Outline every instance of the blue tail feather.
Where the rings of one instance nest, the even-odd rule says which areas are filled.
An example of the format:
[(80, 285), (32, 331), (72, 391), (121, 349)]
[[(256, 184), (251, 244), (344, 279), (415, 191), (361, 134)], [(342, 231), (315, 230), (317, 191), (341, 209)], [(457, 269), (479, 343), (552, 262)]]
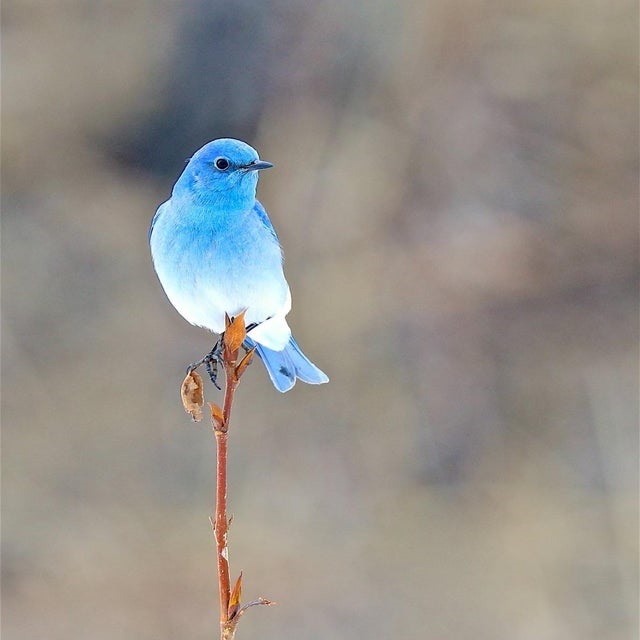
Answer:
[(309, 384), (320, 384), (328, 382), (328, 377), (305, 356), (292, 335), (288, 344), (282, 351), (275, 351), (255, 342), (250, 338), (245, 338), (245, 344), (250, 348), (256, 347), (256, 351), (262, 360), (275, 387), (282, 392), (286, 392), (294, 386), (297, 378)]

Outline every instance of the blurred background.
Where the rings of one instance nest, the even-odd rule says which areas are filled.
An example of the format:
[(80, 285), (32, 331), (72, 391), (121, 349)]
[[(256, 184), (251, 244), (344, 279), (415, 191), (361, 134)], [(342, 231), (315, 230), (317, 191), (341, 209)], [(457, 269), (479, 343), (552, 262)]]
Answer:
[(331, 384), (276, 393), (260, 363), (252, 365), (237, 395), (230, 447), (231, 572), (244, 571), (245, 600), (263, 596), (278, 601), (278, 608), (251, 610), (240, 625), (238, 638), (380, 638), (488, 640), (620, 640), (636, 637), (638, 590), (638, 231), (638, 8), (633, 1), (397, 0), (79, 1), (4, 0), (2, 8), (3, 578), (3, 637), (9, 640), (217, 638), (217, 598), (213, 540), (208, 521), (214, 502), (214, 440), (207, 423), (191, 424), (177, 394), (185, 366), (211, 349), (213, 337), (187, 324), (167, 302), (153, 271), (147, 244), (147, 226), (191, 154), (208, 140), (228, 135), (246, 140), (277, 167), (263, 176), (258, 190), (283, 243), (294, 303), (289, 322), (308, 355), (331, 376)]

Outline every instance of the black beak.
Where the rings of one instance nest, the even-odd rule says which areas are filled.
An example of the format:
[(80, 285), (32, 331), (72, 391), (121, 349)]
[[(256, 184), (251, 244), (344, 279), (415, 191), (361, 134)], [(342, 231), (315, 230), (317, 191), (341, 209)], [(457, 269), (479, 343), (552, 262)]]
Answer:
[(273, 164), (265, 161), (255, 161), (241, 168), (245, 169), (247, 171), (256, 171), (271, 168), (273, 167)]

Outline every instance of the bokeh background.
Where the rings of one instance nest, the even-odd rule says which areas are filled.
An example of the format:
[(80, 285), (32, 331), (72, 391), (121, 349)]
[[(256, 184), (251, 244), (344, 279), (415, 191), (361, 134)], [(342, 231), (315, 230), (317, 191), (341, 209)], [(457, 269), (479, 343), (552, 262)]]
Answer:
[(214, 443), (207, 424), (190, 424), (177, 395), (185, 365), (209, 350), (213, 338), (183, 321), (167, 302), (153, 272), (147, 245), (147, 226), (192, 152), (214, 137), (233, 136), (250, 142), (277, 168), (263, 175), (259, 191), (283, 242), (294, 303), (290, 321), (304, 350), (331, 376), (331, 384), (277, 394), (259, 363), (250, 368), (237, 397), (230, 448), (231, 560), (233, 573), (244, 570), (246, 599), (263, 596), (279, 601), (278, 608), (250, 611), (240, 626), (240, 638), (380, 638), (488, 640), (627, 640), (637, 633), (638, 327), (638, 9), (632, 0), (595, 1), (413, 0), (65, 1), (5, 0), (2, 7), (3, 639), (175, 640), (217, 637), (217, 604), (213, 541), (207, 519), (213, 508)]

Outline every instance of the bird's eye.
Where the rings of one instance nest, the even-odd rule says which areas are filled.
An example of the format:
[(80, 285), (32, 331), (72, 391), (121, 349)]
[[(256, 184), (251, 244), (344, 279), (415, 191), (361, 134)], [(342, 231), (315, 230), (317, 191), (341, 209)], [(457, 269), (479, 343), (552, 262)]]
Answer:
[(228, 160), (224, 157), (220, 157), (216, 159), (214, 163), (216, 168), (222, 171), (224, 171), (229, 168), (230, 164)]

